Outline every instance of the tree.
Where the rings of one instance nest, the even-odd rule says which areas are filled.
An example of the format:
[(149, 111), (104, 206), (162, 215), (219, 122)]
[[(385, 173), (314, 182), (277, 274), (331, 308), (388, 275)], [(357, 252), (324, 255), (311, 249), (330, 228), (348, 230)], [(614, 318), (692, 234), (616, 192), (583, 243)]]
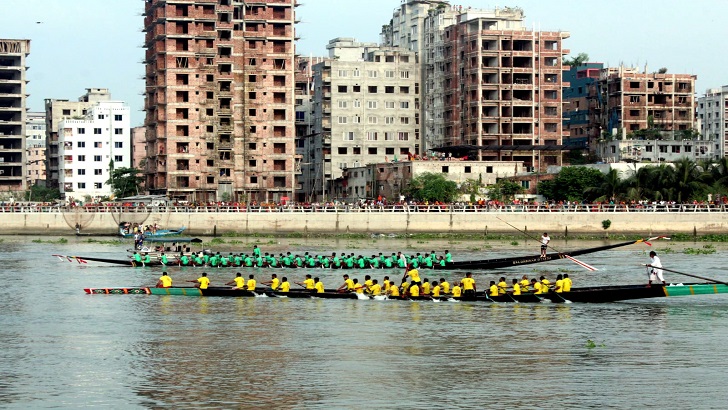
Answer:
[(599, 170), (585, 167), (564, 167), (559, 173), (554, 180), (541, 182), (538, 187), (539, 193), (548, 199), (557, 200), (564, 200), (581, 202), (585, 200), (591, 201), (598, 196), (594, 193), (586, 193), (588, 187), (598, 186), (602, 183), (604, 176)]
[(589, 55), (586, 53), (579, 53), (576, 57), (572, 57), (570, 60), (568, 57), (564, 59), (563, 63), (564, 65), (574, 67), (579, 66), (583, 64), (589, 60)]
[(624, 191), (622, 187), (623, 183), (620, 178), (619, 173), (616, 169), (611, 169), (603, 178), (600, 184), (586, 188), (585, 193), (595, 196), (595, 200), (605, 202), (613, 200), (616, 202), (623, 196)]
[(489, 186), (489, 196), (491, 199), (508, 202), (515, 200), (515, 195), (522, 193), (524, 189), (521, 185), (515, 182), (505, 179), (500, 179), (496, 184)]
[(464, 195), (469, 195), (469, 201), (472, 203), (476, 202), (476, 195), (481, 195), (481, 190), (485, 187), (482, 181), (482, 175), (477, 179), (468, 179), (460, 184), (460, 192)]
[(430, 173), (424, 173), (410, 180), (403, 191), (406, 195), (411, 197), (418, 201), (436, 202), (453, 202), (458, 195), (457, 183), (447, 180), (442, 174)]
[(25, 200), (29, 201), (42, 202), (51, 202), (57, 199), (60, 199), (60, 191), (57, 189), (53, 189), (38, 185), (33, 185), (25, 194)]
[(105, 183), (111, 186), (115, 197), (117, 198), (121, 198), (138, 194), (138, 188), (140, 187), (144, 180), (139, 169), (133, 168), (125, 168), (113, 169), (111, 172), (110, 179)]

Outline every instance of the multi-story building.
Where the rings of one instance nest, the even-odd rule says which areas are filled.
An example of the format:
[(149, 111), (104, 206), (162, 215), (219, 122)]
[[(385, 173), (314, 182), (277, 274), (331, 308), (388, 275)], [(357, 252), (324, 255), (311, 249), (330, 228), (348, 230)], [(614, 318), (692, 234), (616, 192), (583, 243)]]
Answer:
[(27, 181), (26, 182), (28, 187), (39, 184), (45, 185), (46, 173), (45, 140), (46, 136), (45, 127), (45, 113), (41, 112), (27, 112), (26, 121), (26, 141), (25, 145), (26, 149), (26, 156), (25, 160), (26, 164)]
[(131, 128), (131, 145), (132, 167), (133, 167), (139, 170), (144, 170), (146, 163), (146, 127), (141, 126)]
[(594, 145), (593, 149), (603, 162), (610, 163), (629, 162), (633, 163), (640, 162), (653, 163), (674, 162), (682, 158), (688, 158), (694, 161), (711, 160), (720, 157), (714, 149), (715, 145), (714, 140), (704, 139), (670, 139), (636, 139), (618, 140), (614, 139), (608, 140), (602, 139)]
[(704, 95), (698, 99), (697, 110), (700, 132), (703, 138), (714, 142), (715, 153), (718, 158), (726, 156), (728, 152), (728, 86), (724, 86), (719, 88), (708, 89)]
[(563, 87), (563, 96), (565, 105), (564, 120), (564, 126), (568, 132), (568, 136), (564, 141), (564, 145), (576, 148), (588, 148), (590, 141), (594, 141), (599, 137), (598, 133), (600, 129), (591, 127), (589, 116), (590, 101), (589, 96), (589, 92), (590, 86), (598, 81), (600, 72), (603, 67), (603, 63), (586, 63), (576, 66), (572, 66), (568, 69), (564, 71), (564, 82), (570, 85)]
[(299, 202), (307, 202), (313, 194), (313, 175), (320, 175), (310, 164), (314, 164), (314, 137), (313, 106), (314, 90), (313, 66), (326, 60), (322, 57), (299, 57), (296, 61), (296, 79), (295, 94), (296, 100), (295, 104), (296, 114), (296, 156), (301, 160), (296, 162), (297, 183), (295, 200)]
[(59, 149), (59, 155), (62, 159), (59, 171), (60, 193), (68, 199), (100, 198), (113, 195), (111, 186), (107, 184), (112, 169), (131, 167), (130, 109), (123, 102), (107, 101), (100, 102), (89, 108), (83, 119), (64, 119), (59, 122), (57, 130)]
[(250, 2), (223, 0), (147, 0), (145, 4), (146, 92), (147, 161), (145, 170), (147, 188), (151, 194), (165, 194), (174, 198), (196, 201), (277, 201), (289, 196), (294, 188), (295, 173), (294, 164), (294, 15), (295, 0), (265, 0)]
[(600, 130), (599, 135), (604, 132), (619, 139), (625, 139), (628, 135), (636, 131), (650, 129), (671, 133), (682, 131), (691, 131), (695, 129), (694, 109), (695, 105), (695, 83), (697, 76), (690, 74), (649, 73), (646, 69), (642, 72), (635, 68), (619, 67), (605, 68), (601, 70), (598, 82), (592, 85), (590, 95), (591, 100), (590, 105), (592, 116), (592, 128)]
[(90, 107), (100, 102), (111, 100), (111, 95), (108, 89), (104, 88), (87, 88), (85, 94), (79, 97), (77, 101), (71, 101), (63, 99), (45, 99), (46, 161), (47, 172), (46, 179), (46, 187), (51, 188), (60, 189), (59, 180), (60, 170), (62, 167), (62, 162), (59, 156), (60, 149), (59, 144), (58, 124), (65, 119), (80, 119), (85, 118)]
[(26, 176), (25, 141), (27, 84), (26, 75), (26, 59), (30, 52), (30, 40), (20, 39), (0, 39), (0, 191), (22, 191), (26, 189)]
[(330, 59), (314, 66), (314, 126), (313, 157), (310, 166), (316, 197), (322, 200), (340, 197), (344, 192), (331, 192), (333, 181), (341, 178), (344, 169), (406, 157), (418, 147), (419, 108), (417, 104), (419, 89), (419, 68), (414, 53), (400, 48), (382, 47), (375, 44), (359, 43), (349, 38), (337, 38), (329, 42)]
[(570, 52), (562, 47), (562, 41), (570, 36), (567, 32), (542, 32), (516, 28), (509, 30), (497, 30), (493, 19), (469, 11), (458, 16), (458, 23), (445, 29), (445, 142), (457, 156), (467, 155), (469, 159), (493, 161), (521, 161), (529, 167), (541, 169), (549, 165), (561, 165), (563, 136), (567, 135), (563, 125), (563, 87), (568, 86), (562, 79), (562, 57)]

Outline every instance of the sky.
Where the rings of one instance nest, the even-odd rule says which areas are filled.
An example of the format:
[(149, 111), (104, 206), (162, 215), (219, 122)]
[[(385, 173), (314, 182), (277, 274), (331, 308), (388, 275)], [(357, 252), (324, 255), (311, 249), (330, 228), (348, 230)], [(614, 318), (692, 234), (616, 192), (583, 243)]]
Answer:
[[(721, 17), (728, 14), (728, 0), (611, 0), (607, 1), (527, 0), (487, 3), (475, 0), (463, 0), (450, 3), (475, 8), (520, 7), (524, 10), (528, 27), (546, 31), (566, 31), (571, 34), (564, 47), (570, 49), (572, 56), (582, 52), (589, 54), (590, 60), (616, 66), (621, 63), (654, 71), (666, 66), (670, 73), (690, 73), (698, 76), (697, 91), (699, 97), (706, 89), (728, 85), (728, 53), (722, 44), (728, 37), (728, 25), (723, 24)], [(89, 87), (109, 88), (114, 100), (126, 101), (132, 111), (132, 126), (141, 125), (143, 121), (144, 68), (141, 62), (144, 57), (143, 0), (1, 0), (0, 5), (0, 37), (31, 39), (31, 53), (28, 59), (28, 107), (33, 111), (43, 111), (43, 99), (51, 98), (76, 100)], [(382, 24), (388, 23), (401, 0), (299, 0), (297, 34), (300, 38), (297, 47), (298, 54), (324, 56), (328, 40), (338, 37), (353, 37), (361, 41), (378, 42)]]

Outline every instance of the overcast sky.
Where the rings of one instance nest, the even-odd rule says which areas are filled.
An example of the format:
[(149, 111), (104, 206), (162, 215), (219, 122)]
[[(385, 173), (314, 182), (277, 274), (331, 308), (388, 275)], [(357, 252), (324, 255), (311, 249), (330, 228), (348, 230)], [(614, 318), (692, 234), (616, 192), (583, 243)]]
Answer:
[[(110, 88), (113, 99), (126, 101), (132, 109), (132, 125), (140, 125), (143, 121), (144, 68), (141, 63), (144, 56), (143, 41), (143, 0), (0, 0), (0, 38), (31, 38), (31, 54), (28, 59), (29, 71), (29, 109), (42, 112), (44, 98), (77, 99), (89, 86)], [(728, 54), (723, 43), (728, 37), (728, 25), (721, 23), (728, 11), (728, 0), (612, 0), (606, 1), (522, 0), (496, 3), (500, 6), (518, 6), (525, 10), (527, 26), (543, 30), (564, 30), (572, 35), (564, 44), (575, 55), (581, 52), (589, 53), (591, 61), (603, 62), (613, 66), (621, 64), (643, 67), (647, 63), (651, 72), (665, 66), (673, 73), (689, 73), (698, 75), (698, 95), (706, 89), (728, 84)], [(354, 37), (361, 41), (378, 42), (381, 26), (389, 21), (400, 0), (301, 0), (302, 5), (296, 8), (300, 22), (297, 27), (299, 38), (298, 53), (304, 55), (325, 55), (327, 41), (336, 37)], [(481, 8), (491, 8), (497, 5), (474, 0), (452, 3)]]

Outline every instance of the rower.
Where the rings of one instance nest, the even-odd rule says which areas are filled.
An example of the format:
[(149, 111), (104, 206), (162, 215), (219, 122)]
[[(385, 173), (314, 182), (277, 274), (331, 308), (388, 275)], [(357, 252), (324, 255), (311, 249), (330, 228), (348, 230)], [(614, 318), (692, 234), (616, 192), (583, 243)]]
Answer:
[(260, 257), (261, 253), (261, 251), (256, 244), (255, 246), (254, 244), (253, 252), (253, 256), (256, 258)]
[(409, 283), (406, 279), (404, 279), (401, 284), (400, 287), (400, 292), (402, 295), (406, 295), (407, 293), (407, 291), (410, 285), (410, 281)]
[(498, 296), (499, 294), (499, 286), (495, 284), (497, 283), (494, 281), (490, 281), (489, 294), (489, 296)]
[(557, 277), (554, 287), (554, 292), (558, 293), (562, 293), (563, 291), (563, 276), (560, 274), (558, 274)]
[(371, 288), (373, 284), (373, 280), (372, 280), (370, 275), (365, 275), (364, 287), (364, 291), (368, 294), (372, 293), (371, 292)]
[(392, 283), (386, 293), (388, 297), (398, 297), (400, 296), (399, 287), (393, 284)]
[(425, 295), (429, 295), (431, 292), (431, 284), (430, 284), (428, 279), (426, 278), (424, 278), (421, 286), (422, 294)]
[(445, 250), (445, 262), (448, 263), (453, 263), (452, 256), (449, 251), (450, 250)]
[(498, 287), (499, 295), (505, 295), (506, 293), (507, 285), (505, 277), (501, 277), (497, 285)]
[(143, 264), (145, 265), (149, 265), (151, 262), (151, 256), (147, 253), (144, 254)]
[(160, 258), (160, 263), (165, 266), (168, 264), (168, 259), (164, 252), (162, 252), (159, 258)]
[(452, 288), (452, 296), (456, 298), (460, 298), (462, 294), (462, 288), (461, 288), (459, 283), (455, 283), (453, 287)]
[(280, 292), (286, 293), (290, 291), (290, 284), (288, 281), (287, 277), (282, 277), (280, 285), (277, 290)]
[(523, 275), (522, 279), (519, 284), (522, 292), (529, 292), (529, 287), (530, 283), (528, 279), (527, 275)]
[(353, 290), (354, 288), (354, 282), (350, 279), (348, 274), (344, 274), (346, 275), (343, 275), (344, 280), (344, 284), (340, 286), (337, 290), (339, 292), (349, 292)]
[(226, 283), (227, 286), (235, 286), (231, 289), (236, 290), (240, 290), (244, 289), (245, 285), (245, 282), (240, 272), (237, 272), (236, 276), (233, 281)]
[(133, 257), (133, 266), (142, 265), (142, 259), (140, 254), (136, 252), (134, 252)]
[(190, 280), (187, 282), (195, 283), (195, 287), (196, 287), (203, 290), (208, 288), (210, 281), (205, 272), (201, 273), (201, 277), (196, 280)]
[(439, 285), (437, 281), (433, 281), (432, 284), (432, 289), (431, 294), (433, 298), (436, 297), (440, 297), (441, 286)]
[(469, 298), (474, 298), (475, 296), (476, 288), (475, 281), (472, 277), (472, 272), (467, 272), (466, 277), (461, 280), (463, 293), (463, 296)]
[(407, 290), (407, 293), (409, 297), (419, 297), (420, 295), (420, 287), (418, 282), (415, 282), (413, 280)]
[(363, 289), (364, 289), (363, 285), (359, 283), (357, 278), (354, 278), (353, 281), (353, 291), (358, 294), (363, 294)]
[(540, 276), (540, 282), (542, 286), (542, 290), (541, 288), (542, 293), (548, 293), (550, 286), (550, 281), (543, 276)]
[(531, 282), (531, 286), (533, 287), (535, 295), (536, 294), (540, 294), (547, 293), (543, 291), (543, 287), (542, 284), (535, 279), (532, 279)]
[(570, 292), (572, 285), (572, 280), (570, 279), (568, 274), (564, 274), (563, 277), (562, 291), (565, 292)]
[(253, 274), (250, 274), (246, 286), (247, 284), (247, 290), (250, 291), (255, 291), (256, 285), (256, 281)]
[(389, 276), (384, 276), (383, 283), (383, 289), (385, 292), (389, 290), (391, 283), (389, 279)]
[(512, 284), (513, 289), (512, 291), (512, 295), (517, 296), (517, 295), (521, 295), (521, 287), (519, 284), (518, 280), (514, 278), (512, 281), (513, 286)]
[(440, 285), (444, 294), (449, 294), (450, 292), (450, 284), (443, 278), (441, 278), (440, 281)]
[(305, 277), (307, 278), (302, 282), (296, 282), (297, 285), (303, 286), (306, 290), (311, 291), (315, 290), (315, 282), (312, 278), (312, 274), (307, 274)]
[(409, 276), (411, 278), (411, 282), (420, 285), (421, 283), (419, 272), (416, 268), (410, 268), (412, 269), (408, 269), (405, 275), (405, 278)]
[(171, 287), (172, 285), (172, 281), (171, 277), (169, 277), (166, 271), (165, 271), (159, 279), (157, 284), (156, 287), (167, 288)]
[(378, 296), (381, 295), (382, 289), (381, 285), (379, 285), (377, 280), (375, 278), (373, 281), (372, 279), (372, 284), (369, 290), (370, 290), (370, 294), (374, 296)]
[(315, 285), (314, 283), (314, 288), (316, 293), (324, 293), (325, 290), (324, 287), (323, 283), (320, 281), (319, 277), (315, 277), (314, 279)]

